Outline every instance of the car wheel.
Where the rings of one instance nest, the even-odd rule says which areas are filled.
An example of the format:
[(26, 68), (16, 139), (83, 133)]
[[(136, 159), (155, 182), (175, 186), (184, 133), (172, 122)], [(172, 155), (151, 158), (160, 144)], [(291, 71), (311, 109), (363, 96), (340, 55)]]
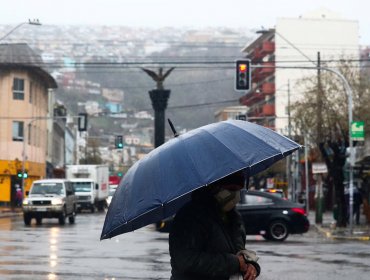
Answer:
[(37, 217), (36, 219), (36, 223), (37, 225), (41, 225), (42, 223), (42, 218), (41, 217)]
[(24, 214), (24, 223), (27, 227), (28, 226), (31, 224), (31, 216), (28, 214)]
[(64, 210), (60, 215), (59, 218), (59, 223), (60, 225), (64, 225), (65, 223), (65, 221), (66, 215)]
[(276, 241), (283, 241), (288, 237), (289, 233), (288, 227), (285, 221), (281, 220), (276, 220), (272, 222), (271, 222), (268, 229), (268, 233), (266, 235), (267, 238), (265, 239)]

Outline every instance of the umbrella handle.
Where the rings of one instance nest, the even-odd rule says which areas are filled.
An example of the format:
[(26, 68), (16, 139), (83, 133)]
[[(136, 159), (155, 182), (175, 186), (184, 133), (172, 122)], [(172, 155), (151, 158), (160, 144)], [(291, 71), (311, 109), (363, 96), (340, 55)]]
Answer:
[(179, 135), (176, 131), (176, 129), (175, 129), (173, 124), (169, 118), (168, 121), (168, 122), (170, 126), (173, 133), (174, 133), (174, 137), (178, 137)]

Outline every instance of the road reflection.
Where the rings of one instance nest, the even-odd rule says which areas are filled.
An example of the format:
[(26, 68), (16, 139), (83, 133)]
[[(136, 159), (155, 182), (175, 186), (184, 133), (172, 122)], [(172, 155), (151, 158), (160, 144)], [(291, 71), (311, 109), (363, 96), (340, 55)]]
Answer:
[(49, 258), (50, 272), (47, 279), (52, 280), (57, 279), (56, 274), (54, 270), (57, 267), (58, 263), (58, 243), (60, 232), (60, 228), (58, 227), (51, 227), (49, 231)]

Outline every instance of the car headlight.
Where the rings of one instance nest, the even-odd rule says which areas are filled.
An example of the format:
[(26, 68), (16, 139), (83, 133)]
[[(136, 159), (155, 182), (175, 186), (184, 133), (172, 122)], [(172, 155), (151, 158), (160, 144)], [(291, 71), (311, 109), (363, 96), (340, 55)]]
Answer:
[(52, 199), (52, 205), (59, 205), (63, 204), (63, 199), (59, 198), (54, 198), (56, 199)]
[(22, 204), (25, 205), (29, 205), (32, 203), (26, 198), (24, 199), (23, 200)]

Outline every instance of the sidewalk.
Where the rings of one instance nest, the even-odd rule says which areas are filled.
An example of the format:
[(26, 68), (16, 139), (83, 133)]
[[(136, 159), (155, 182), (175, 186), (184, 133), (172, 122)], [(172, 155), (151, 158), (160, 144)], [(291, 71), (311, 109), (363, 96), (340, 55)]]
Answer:
[(17, 208), (11, 209), (10, 207), (4, 206), (0, 206), (0, 218), (10, 217), (20, 215), (22, 214), (22, 208)]
[(316, 228), (318, 232), (322, 233), (322, 234), (328, 238), (340, 240), (351, 240), (366, 241), (370, 241), (370, 225), (366, 223), (365, 217), (362, 214), (360, 221), (360, 225), (354, 224), (352, 233), (350, 232), (350, 228), (349, 224), (346, 228), (340, 228), (336, 227), (335, 221), (333, 217), (333, 213), (331, 211), (327, 211), (323, 213), (322, 222), (321, 224), (315, 224), (315, 211), (310, 211), (308, 218), (310, 222), (311, 227)]

